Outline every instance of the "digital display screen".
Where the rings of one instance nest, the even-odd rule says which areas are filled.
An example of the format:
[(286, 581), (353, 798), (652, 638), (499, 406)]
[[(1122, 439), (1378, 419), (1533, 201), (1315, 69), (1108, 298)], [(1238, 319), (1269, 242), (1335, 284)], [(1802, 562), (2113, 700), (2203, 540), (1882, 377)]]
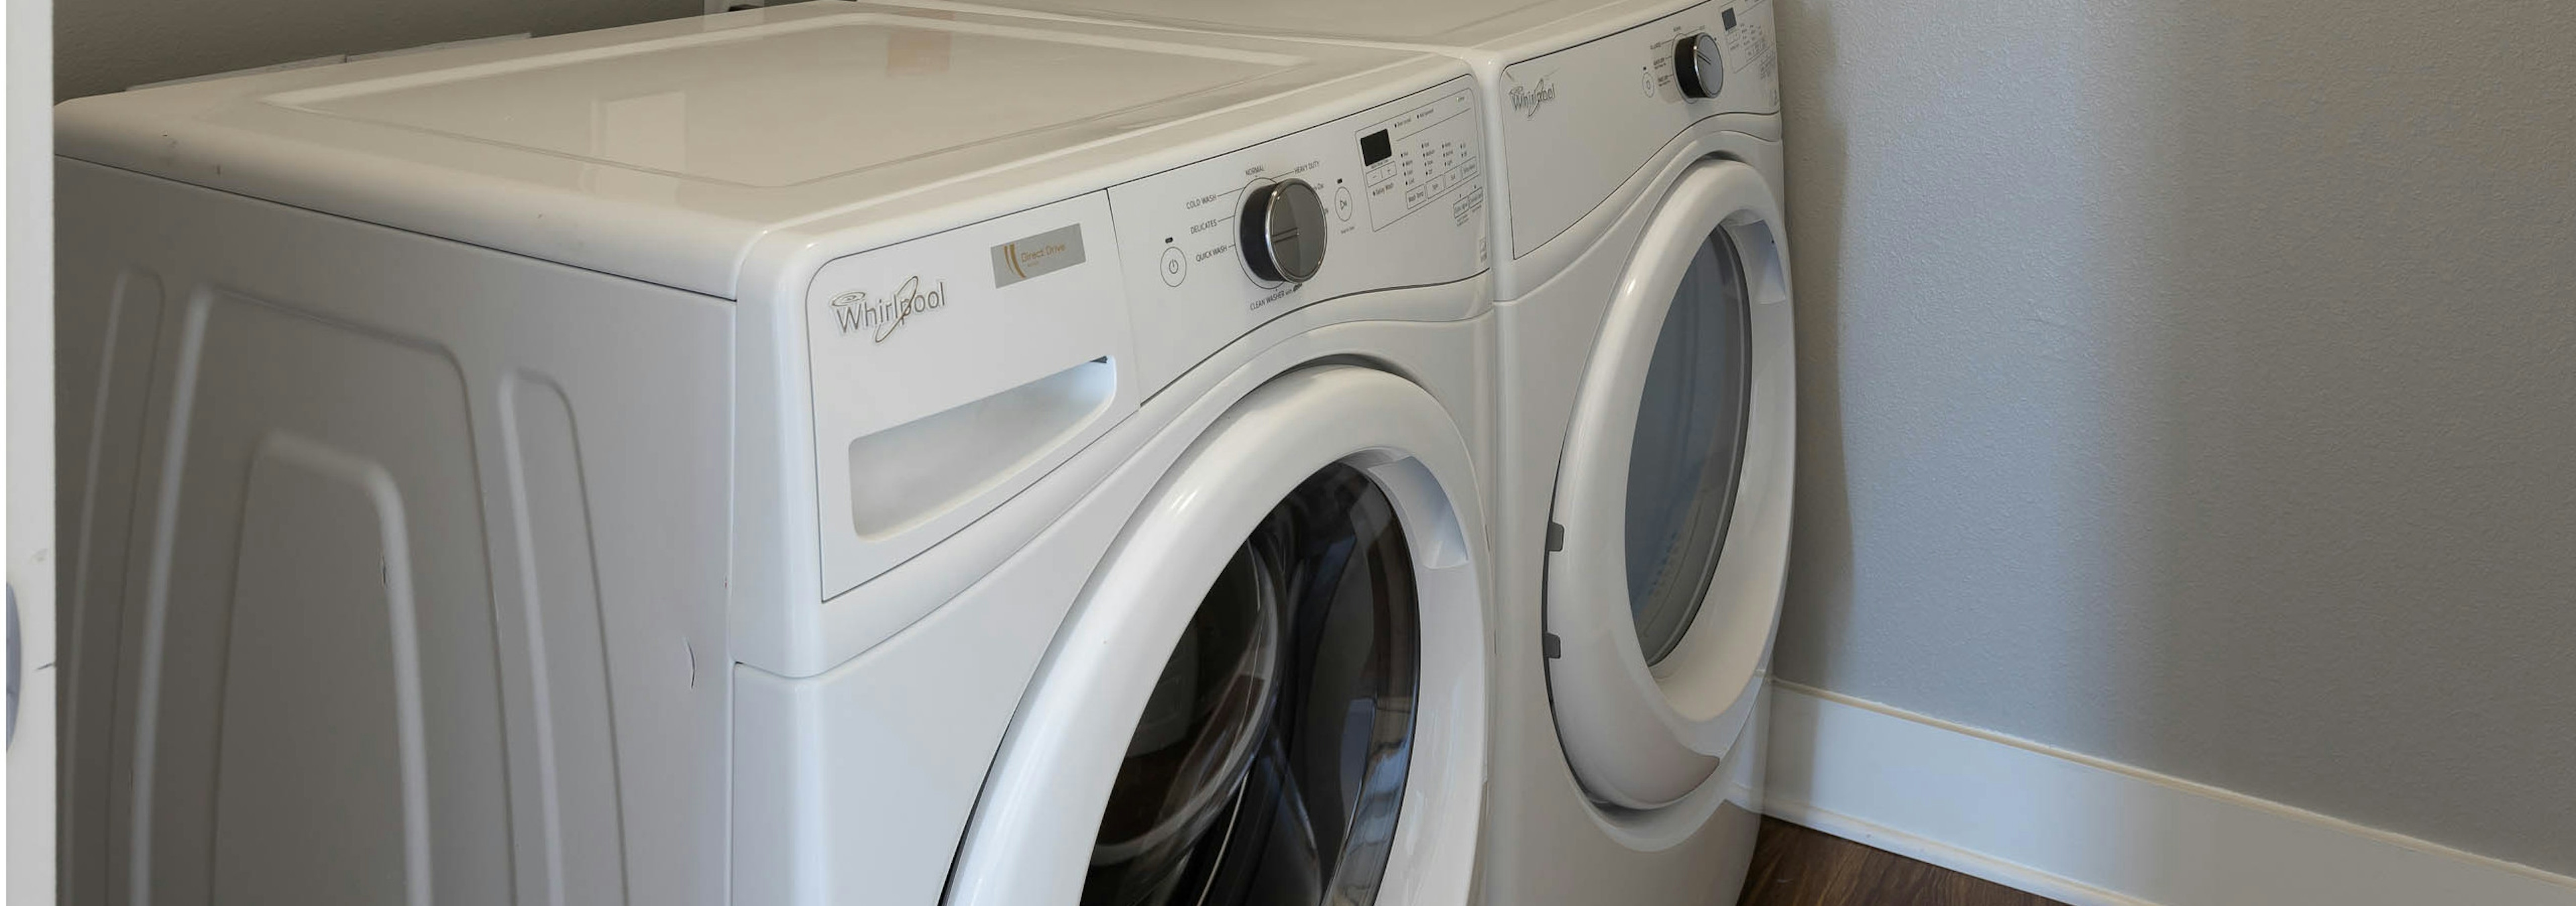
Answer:
[(1722, 11), (1721, 18), (1723, 30), (1731, 30), (1735, 28), (1737, 24), (1735, 12), (1731, 7)]
[(1364, 166), (1372, 167), (1392, 156), (1391, 138), (1387, 130), (1379, 130), (1363, 136), (1360, 141)]

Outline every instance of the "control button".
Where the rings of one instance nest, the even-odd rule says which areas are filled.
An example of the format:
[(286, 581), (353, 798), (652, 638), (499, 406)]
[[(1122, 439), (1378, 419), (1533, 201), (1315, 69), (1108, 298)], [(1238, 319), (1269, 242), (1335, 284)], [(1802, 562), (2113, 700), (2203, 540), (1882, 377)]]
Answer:
[(1312, 279), (1321, 267), (1328, 235), (1323, 204), (1312, 186), (1302, 180), (1292, 179), (1248, 189), (1238, 225), (1243, 256), (1249, 271), (1262, 280), (1302, 283)]
[(1704, 31), (1675, 42), (1675, 79), (1686, 98), (1713, 98), (1721, 91), (1724, 74), (1718, 40)]
[(1336, 216), (1341, 220), (1346, 222), (1350, 220), (1353, 212), (1353, 195), (1347, 187), (1337, 187), (1335, 192), (1334, 209)]
[(1163, 282), (1168, 286), (1177, 287), (1183, 282), (1186, 276), (1188, 258), (1185, 252), (1176, 246), (1167, 247), (1161, 256), (1159, 271)]

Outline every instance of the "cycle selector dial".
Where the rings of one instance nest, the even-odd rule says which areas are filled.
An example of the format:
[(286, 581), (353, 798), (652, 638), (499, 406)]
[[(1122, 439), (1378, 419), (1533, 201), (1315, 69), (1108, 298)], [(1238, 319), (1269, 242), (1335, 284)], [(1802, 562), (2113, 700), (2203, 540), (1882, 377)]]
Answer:
[(1303, 180), (1291, 179), (1247, 189), (1240, 219), (1240, 247), (1247, 267), (1256, 277), (1269, 281), (1302, 283), (1312, 279), (1321, 267), (1327, 244), (1327, 210), (1313, 186)]
[(1706, 32), (1700, 32), (1675, 42), (1674, 71), (1679, 88), (1686, 97), (1698, 99), (1711, 98), (1718, 95), (1722, 87), (1724, 73), (1718, 40)]

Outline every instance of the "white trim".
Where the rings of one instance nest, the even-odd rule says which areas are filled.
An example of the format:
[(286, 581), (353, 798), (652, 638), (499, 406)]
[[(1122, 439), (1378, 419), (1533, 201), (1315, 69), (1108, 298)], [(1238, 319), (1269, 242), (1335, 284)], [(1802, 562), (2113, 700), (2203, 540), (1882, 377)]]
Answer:
[(6, 748), (5, 790), (0, 790), (0, 814), (5, 814), (7, 870), (0, 873), (0, 901), (34, 904), (56, 901), (57, 681), (56, 516), (53, 189), (53, 4), (11, 2), (0, 16), (0, 93), (4, 95), (5, 177), (0, 179), (0, 258), (5, 264), (5, 316), (0, 319), (0, 393), (5, 399), (6, 447), (5, 482), (0, 482), (0, 548), (5, 548), (6, 582), (15, 596), (18, 642), (14, 661), (7, 664), (16, 722)]
[(1236, 549), (1282, 498), (1324, 466), (1340, 463), (1365, 471), (1388, 497), (1407, 532), (1419, 608), (1418, 692), (1409, 766), (1383, 881), (1381, 903), (1464, 903), (1472, 886), (1489, 747), (1486, 653), (1490, 642), (1479, 553), (1486, 549), (1469, 449), (1434, 397), (1419, 386), (1380, 370), (1328, 364), (1276, 376), (1229, 408), (1171, 468), (1101, 560), (1028, 687), (989, 773), (951, 871), (947, 902), (972, 906), (1073, 902), (1083, 887), (1102, 817), (1131, 738), (1170, 653)]
[(1774, 682), (1765, 810), (1777, 817), (1913, 858), (2081, 906), (2211, 906), (2256, 903), (2332, 903), (2341, 906), (2417, 906), (2428, 903), (2576, 906), (2576, 879), (2253, 797), (1797, 684)]
[[(1579, 386), (1560, 464), (1552, 519), (1563, 526), (1564, 548), (1548, 556), (1547, 630), (1561, 639), (1561, 656), (1547, 660), (1550, 689), (1569, 761), (1587, 793), (1630, 809), (1649, 810), (1674, 804), (1702, 785), (1752, 713), (1761, 658), (1778, 614), (1788, 549), (1794, 397), (1791, 313), (1763, 285), (1770, 231), (1782, 220), (1777, 201), (1761, 173), (1738, 161), (1700, 162), (1676, 179), (1638, 240), (1627, 270), (1617, 285)], [(1701, 605), (1674, 650), (1650, 667), (1629, 604), (1626, 527), (1632, 448), (1651, 366), (1673, 303), (1699, 252), (1720, 227), (1739, 234), (1763, 234), (1761, 243), (1743, 242), (1748, 369), (1738, 495)]]

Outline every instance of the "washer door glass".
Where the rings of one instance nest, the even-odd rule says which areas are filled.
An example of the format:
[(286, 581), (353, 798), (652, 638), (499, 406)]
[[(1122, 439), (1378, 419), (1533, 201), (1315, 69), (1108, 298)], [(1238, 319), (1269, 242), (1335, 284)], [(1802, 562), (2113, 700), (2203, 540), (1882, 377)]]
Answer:
[(1365, 474), (1338, 463), (1313, 475), (1273, 509), (1235, 553), (1176, 644), (1136, 726), (1100, 826), (1081, 902), (1114, 906), (1371, 904), (1384, 874), (1411, 751), (1418, 654), (1419, 613), (1412, 561), (1392, 502)]
[(1706, 597), (1724, 541), (1742, 471), (1751, 386), (1750, 315), (1743, 269), (1736, 247), (1723, 228), (1709, 233), (1686, 271), (1661, 325), (1639, 402), (1626, 486), (1625, 561), (1630, 606), (1640, 647), (1650, 665), (1659, 662), (1678, 645)]

